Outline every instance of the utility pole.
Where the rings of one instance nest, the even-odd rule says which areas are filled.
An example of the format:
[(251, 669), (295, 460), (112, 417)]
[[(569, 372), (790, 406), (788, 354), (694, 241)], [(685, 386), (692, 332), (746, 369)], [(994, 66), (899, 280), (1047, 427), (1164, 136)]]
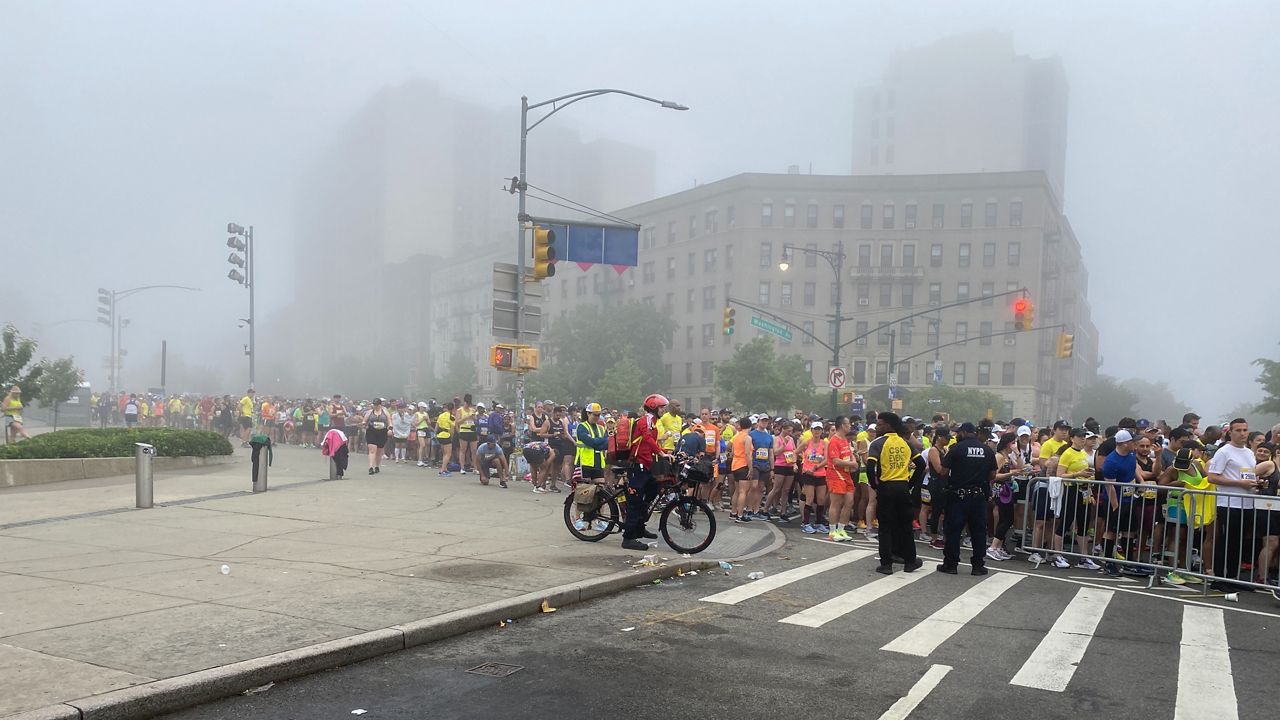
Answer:
[(235, 282), (244, 286), (249, 291), (249, 316), (247, 320), (249, 331), (249, 341), (246, 353), (249, 359), (249, 388), (255, 388), (255, 364), (256, 354), (255, 339), (256, 331), (255, 300), (254, 296), (256, 281), (254, 258), (254, 230), (252, 225), (247, 228), (234, 223), (228, 223), (227, 232), (231, 235), (226, 242), (227, 247), (232, 248), (233, 252), (228, 256), (228, 262), (235, 266), (228, 273), (228, 278)]

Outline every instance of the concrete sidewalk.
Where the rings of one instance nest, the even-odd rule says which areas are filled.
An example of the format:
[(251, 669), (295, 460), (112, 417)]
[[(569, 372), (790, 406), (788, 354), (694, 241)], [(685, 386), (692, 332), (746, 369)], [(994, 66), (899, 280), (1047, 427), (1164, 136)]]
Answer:
[[(373, 478), (363, 473), (364, 457), (353, 457), (353, 474), (341, 482), (321, 482), (328, 466), (316, 450), (277, 448), (269, 493), (251, 495), (247, 451), (237, 449), (236, 464), (157, 476), (153, 510), (133, 510), (133, 477), (99, 479), (0, 490), (0, 668), (0, 716), (358, 634), (626, 570), (641, 554), (621, 550), (618, 535), (595, 544), (576, 541), (562, 524), (563, 494), (535, 495), (524, 482), (507, 489), (480, 486), (474, 474), (440, 479), (435, 471), (393, 464)], [(764, 523), (733, 525), (721, 514), (717, 538), (706, 557), (740, 557), (769, 550), (782, 537)], [(663, 558), (676, 555), (662, 543), (652, 551)]]

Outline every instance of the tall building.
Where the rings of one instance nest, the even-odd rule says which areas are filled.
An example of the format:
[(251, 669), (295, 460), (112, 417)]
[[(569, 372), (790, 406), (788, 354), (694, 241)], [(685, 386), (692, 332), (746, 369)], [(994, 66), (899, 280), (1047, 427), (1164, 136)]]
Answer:
[[(1070, 414), (1080, 389), (1096, 375), (1098, 343), (1087, 296), (1088, 278), (1078, 242), (1043, 171), (1014, 172), (929, 175), (823, 176), (792, 174), (742, 174), (620, 210), (613, 214), (641, 225), (639, 266), (615, 277), (612, 269), (565, 267), (546, 283), (544, 311), (554, 321), (575, 305), (637, 301), (651, 304), (678, 320), (673, 347), (665, 353), (670, 393), (691, 408), (721, 404), (714, 387), (715, 367), (756, 335), (775, 336), (752, 326), (752, 316), (793, 327), (792, 340), (776, 339), (780, 353), (801, 355), (815, 388), (825, 389), (832, 355), (809, 335), (831, 342), (837, 289), (843, 300), (842, 341), (868, 334), (845, 347), (838, 357), (855, 392), (888, 383), (892, 352), (897, 384), (908, 390), (926, 390), (935, 382), (990, 391), (1004, 400), (996, 415), (1030, 417), (1042, 422)], [(1036, 327), (1063, 325), (1074, 334), (1074, 356), (1068, 360), (1055, 357), (1057, 329), (1001, 335), (1014, 329), (1013, 296), (982, 298), (1025, 287), (1036, 311)], [(821, 257), (794, 251), (787, 271), (778, 268), (784, 246), (845, 253), (841, 276)], [(723, 309), (731, 296), (759, 308), (758, 312), (739, 307), (735, 335), (722, 334)], [(970, 298), (979, 301), (952, 309), (943, 306)]]
[(1068, 87), (1061, 61), (1056, 57), (1037, 59), (1015, 53), (1011, 34), (982, 32), (946, 38), (924, 47), (899, 51), (891, 58), (881, 82), (855, 91), (852, 168), (855, 173), (890, 174), (952, 173), (1040, 170), (1046, 174), (1058, 201), (1062, 202), (1065, 183)]
[[(491, 108), (448, 96), (430, 81), (416, 80), (379, 92), (344, 125), (330, 147), (318, 157), (300, 181), (297, 204), (296, 303), (282, 315), (281, 332), (293, 335), (281, 343), (293, 356), (279, 359), (296, 376), (319, 388), (351, 389), (352, 371), (376, 374), (383, 394), (426, 388), (440, 371), (436, 360), (460, 351), (481, 361), (492, 338), (487, 331), (492, 261), (516, 262), (516, 200), (501, 188), (518, 170), (518, 108)], [(656, 163), (652, 151), (603, 138), (584, 139), (571, 126), (555, 122), (540, 126), (529, 138), (529, 182), (598, 209), (652, 198)], [(455, 321), (442, 322), (443, 317), (464, 307), (479, 315), (464, 332)], [(560, 216), (564, 211), (533, 199), (528, 206), (533, 214)], [(394, 357), (394, 376), (388, 377), (373, 356)], [(333, 330), (322, 335), (314, 330), (320, 326)]]

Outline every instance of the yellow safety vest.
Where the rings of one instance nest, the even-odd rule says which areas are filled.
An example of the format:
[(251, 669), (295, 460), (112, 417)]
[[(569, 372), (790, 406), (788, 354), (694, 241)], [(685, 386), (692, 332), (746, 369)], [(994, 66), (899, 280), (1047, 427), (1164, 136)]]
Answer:
[[(605, 463), (605, 452), (591, 448), (580, 440), (575, 438), (576, 448), (576, 463), (582, 467), (603, 468)], [(588, 435), (594, 438), (603, 437), (606, 431), (602, 426), (588, 422), (584, 422), (579, 425), (579, 429), (585, 429)]]

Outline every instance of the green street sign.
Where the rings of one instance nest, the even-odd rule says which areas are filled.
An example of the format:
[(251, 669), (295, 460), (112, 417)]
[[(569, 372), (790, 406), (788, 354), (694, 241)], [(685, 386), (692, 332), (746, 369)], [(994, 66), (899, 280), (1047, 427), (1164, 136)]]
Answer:
[(751, 319), (751, 325), (755, 327), (775, 335), (787, 341), (791, 341), (793, 337), (792, 333), (788, 328), (763, 319), (761, 317), (753, 315)]

